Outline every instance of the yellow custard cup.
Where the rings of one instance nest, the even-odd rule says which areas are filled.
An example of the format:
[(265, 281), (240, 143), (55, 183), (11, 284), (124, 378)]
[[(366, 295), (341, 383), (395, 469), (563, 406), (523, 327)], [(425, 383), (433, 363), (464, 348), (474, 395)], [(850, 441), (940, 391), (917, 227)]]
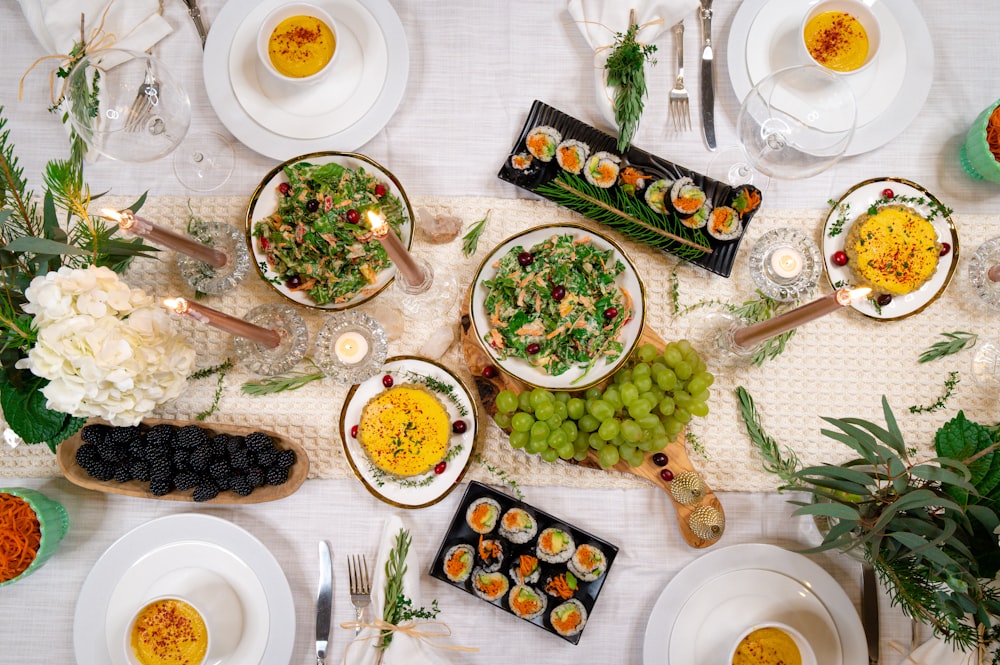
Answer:
[(868, 4), (860, 0), (825, 0), (812, 5), (803, 17), (800, 29), (801, 44), (808, 60), (836, 74), (851, 75), (865, 70), (875, 61), (880, 47), (881, 33), (878, 19)]
[(318, 6), (307, 3), (289, 3), (276, 8), (263, 21), (258, 31), (257, 49), (260, 68), (267, 76), (280, 83), (293, 86), (312, 85), (326, 78), (335, 63), (338, 51), (337, 27), (331, 16)]
[(727, 665), (818, 665), (815, 653), (807, 640), (800, 632), (786, 624), (778, 622), (765, 622), (753, 625), (742, 631), (730, 650)]

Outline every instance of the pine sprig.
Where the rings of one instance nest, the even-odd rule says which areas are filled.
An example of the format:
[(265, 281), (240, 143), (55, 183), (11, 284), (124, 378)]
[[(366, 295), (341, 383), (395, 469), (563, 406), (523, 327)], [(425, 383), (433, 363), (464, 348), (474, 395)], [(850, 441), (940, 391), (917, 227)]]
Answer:
[(755, 403), (747, 390), (741, 386), (737, 386), (736, 393), (739, 403), (740, 413), (752, 443), (761, 459), (764, 470), (778, 476), (783, 482), (786, 487), (794, 487), (802, 483), (795, 475), (802, 467), (801, 463), (793, 450), (787, 447), (782, 451), (777, 442), (764, 431), (761, 422)]
[(636, 132), (644, 106), (644, 98), (647, 93), (644, 66), (647, 61), (653, 66), (657, 62), (651, 56), (658, 48), (651, 44), (640, 44), (635, 40), (639, 26), (633, 23), (625, 33), (616, 33), (615, 43), (605, 65), (608, 84), (616, 88), (614, 98), (614, 116), (619, 129), (618, 150), (623, 153), (628, 149)]
[(462, 247), (463, 253), (467, 257), (473, 255), (477, 249), (479, 239), (490, 216), (491, 210), (487, 210), (483, 218), (473, 224), (468, 231), (463, 237)]
[(971, 348), (975, 345), (978, 338), (977, 334), (961, 331), (945, 332), (939, 334), (946, 339), (938, 341), (933, 344), (920, 355), (919, 362), (924, 363), (957, 353), (966, 348)]

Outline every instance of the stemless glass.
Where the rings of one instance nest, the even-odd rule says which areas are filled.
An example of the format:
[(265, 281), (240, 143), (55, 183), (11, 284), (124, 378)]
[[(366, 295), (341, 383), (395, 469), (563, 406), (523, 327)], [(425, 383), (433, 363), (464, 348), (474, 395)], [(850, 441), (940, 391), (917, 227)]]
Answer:
[(120, 49), (101, 49), (82, 58), (69, 74), (66, 84), (66, 106), (70, 124), (91, 150), (111, 159), (127, 162), (146, 162), (158, 159), (172, 152), (185, 137), (191, 121), (191, 107), (187, 93), (160, 60), (148, 54)]

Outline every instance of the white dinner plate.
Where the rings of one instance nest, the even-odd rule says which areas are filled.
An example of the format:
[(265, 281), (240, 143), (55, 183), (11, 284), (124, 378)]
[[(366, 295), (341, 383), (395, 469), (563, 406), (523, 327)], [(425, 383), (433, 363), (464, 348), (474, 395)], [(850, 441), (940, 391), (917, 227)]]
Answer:
[[(660, 594), (649, 616), (643, 642), (643, 665), (664, 665), (677, 662), (696, 665), (692, 662), (668, 660), (675, 640), (687, 642), (693, 639), (691, 634), (681, 634), (677, 629), (677, 623), (686, 604), (711, 582), (724, 575), (739, 571), (772, 571), (795, 581), (801, 588), (809, 591), (818, 599), (832, 620), (839, 641), (843, 665), (863, 665), (868, 659), (864, 632), (858, 613), (845, 592), (832, 576), (815, 563), (804, 556), (770, 544), (742, 544), (711, 551), (699, 557), (675, 575)], [(716, 600), (721, 603), (731, 596), (726, 587), (716, 588)], [(714, 627), (724, 631), (731, 628), (706, 624), (705, 628)]]
[[(260, 541), (243, 529), (221, 518), (197, 514), (176, 514), (152, 520), (128, 532), (109, 547), (96, 562), (84, 582), (77, 601), (74, 619), (74, 649), (78, 663), (120, 663), (125, 658), (113, 646), (109, 633), (128, 621), (126, 613), (135, 609), (132, 605), (160, 593), (169, 574), (192, 566), (196, 559), (204, 558), (204, 563), (198, 564), (222, 577), (238, 595), (244, 618), (243, 637), (234, 653), (222, 663), (246, 665), (286, 665), (291, 657), (295, 633), (295, 609), (290, 587), (278, 562)], [(253, 634), (255, 630), (263, 634), (263, 645), (259, 635)]]
[(206, 45), (203, 69), (208, 96), (220, 120), (238, 140), (257, 152), (276, 159), (283, 159), (319, 149), (352, 151), (365, 144), (385, 126), (398, 107), (404, 93), (409, 71), (409, 50), (401, 22), (388, 0), (316, 0), (316, 4), (332, 15), (341, 33), (340, 51), (329, 78), (292, 95), (278, 93), (266, 79), (258, 76), (256, 48), (257, 27), (268, 13), (288, 0), (231, 0), (223, 8), (213, 23)]
[[(453, 490), (461, 481), (470, 462), (472, 453), (484, 429), (478, 408), (479, 401), (461, 379), (445, 367), (427, 359), (407, 356), (388, 358), (379, 374), (351, 388), (348, 393), (341, 411), (340, 431), (347, 459), (358, 478), (374, 496), (394, 506), (405, 508), (419, 508), (434, 504)], [(447, 410), (451, 421), (463, 420), (467, 425), (465, 433), (452, 433), (444, 471), (438, 474), (435, 470), (409, 478), (396, 478), (388, 475), (373, 465), (361, 445), (352, 433), (352, 428), (359, 423), (362, 410), (369, 400), (385, 390), (383, 379), (387, 375), (391, 376), (395, 386), (404, 383), (423, 384), (436, 393)]]
[[(830, 283), (835, 288), (852, 285), (853, 276), (849, 266), (836, 266), (832, 260), (834, 253), (844, 250), (846, 236), (851, 224), (859, 216), (867, 211), (868, 207), (881, 198), (883, 190), (891, 189), (896, 197), (907, 197), (910, 201), (899, 201), (925, 216), (930, 217), (932, 201), (937, 207), (943, 207), (939, 200), (916, 183), (901, 178), (875, 178), (855, 185), (833, 206), (824, 224), (822, 240), (822, 253)], [(857, 298), (852, 301), (852, 307), (870, 318), (885, 320), (900, 319), (920, 312), (941, 295), (949, 283), (958, 265), (959, 241), (957, 230), (950, 216), (936, 215), (930, 220), (936, 230), (939, 242), (951, 244), (951, 250), (940, 257), (936, 272), (920, 289), (903, 296), (895, 296), (888, 305), (879, 307), (868, 298)], [(832, 232), (836, 226), (840, 227), (840, 231)], [(921, 204), (913, 199), (926, 201)]]
[[(849, 156), (873, 150), (887, 143), (906, 129), (919, 113), (932, 85), (934, 64), (933, 44), (926, 24), (912, 0), (879, 0), (871, 6), (880, 22), (882, 43), (876, 61), (864, 71), (844, 76), (854, 91), (858, 106), (857, 128), (845, 154)], [(754, 85), (773, 71), (797, 64), (806, 64), (798, 33), (804, 15), (811, 5), (800, 0), (744, 0), (733, 18), (729, 35), (727, 58), (730, 78), (738, 99), (743, 100)]]

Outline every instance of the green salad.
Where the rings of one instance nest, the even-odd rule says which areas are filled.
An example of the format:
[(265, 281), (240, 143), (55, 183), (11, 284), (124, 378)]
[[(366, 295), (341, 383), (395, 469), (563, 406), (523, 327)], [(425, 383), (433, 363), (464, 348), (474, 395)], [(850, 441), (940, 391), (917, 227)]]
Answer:
[(333, 162), (320, 165), (300, 162), (283, 168), (289, 182), (277, 185), (278, 207), (271, 215), (255, 223), (252, 234), (259, 249), (267, 261), (260, 266), (277, 275), (270, 280), (294, 291), (303, 291), (318, 305), (347, 302), (374, 284), (379, 273), (392, 265), (382, 246), (370, 233), (367, 211), (382, 213), (397, 236), (404, 222), (402, 203), (386, 186), (362, 168), (352, 169)]
[(526, 250), (520, 245), (511, 248), (497, 263), (494, 278), (482, 282), (487, 290), (485, 308), (489, 317), (490, 327), (483, 340), (504, 359), (511, 357), (523, 358), (550, 375), (557, 376), (576, 366), (588, 370), (601, 359), (611, 363), (623, 352), (623, 344), (618, 339), (622, 328), (632, 315), (631, 296), (614, 281), (625, 269), (624, 263), (614, 257), (614, 251), (596, 248), (589, 238), (565, 234), (556, 235)]

